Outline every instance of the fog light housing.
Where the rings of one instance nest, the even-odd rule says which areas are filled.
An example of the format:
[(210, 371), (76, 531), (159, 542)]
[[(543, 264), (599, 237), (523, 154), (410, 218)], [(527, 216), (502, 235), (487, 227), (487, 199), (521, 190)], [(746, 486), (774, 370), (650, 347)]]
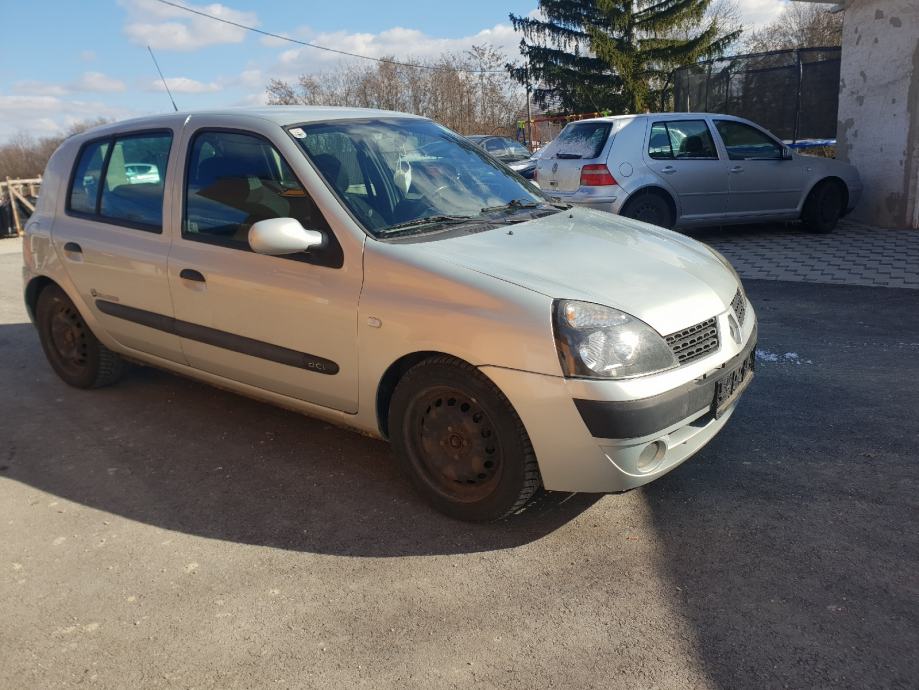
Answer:
[(637, 470), (642, 473), (647, 473), (653, 471), (661, 462), (666, 454), (667, 449), (666, 444), (662, 441), (654, 441), (646, 446), (640, 453), (637, 463)]

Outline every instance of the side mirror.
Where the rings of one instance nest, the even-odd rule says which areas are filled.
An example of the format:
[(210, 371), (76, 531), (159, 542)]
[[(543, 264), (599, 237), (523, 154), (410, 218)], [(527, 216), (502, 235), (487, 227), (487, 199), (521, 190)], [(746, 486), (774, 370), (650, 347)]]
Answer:
[(793, 160), (793, 155), (792, 150), (787, 146), (783, 146), (781, 152), (781, 160)]
[(252, 225), (248, 234), (248, 241), (252, 250), (257, 253), (274, 256), (291, 254), (305, 251), (323, 245), (324, 237), (320, 231), (304, 229), (298, 220), (291, 218), (282, 218), (273, 218), (259, 221)]

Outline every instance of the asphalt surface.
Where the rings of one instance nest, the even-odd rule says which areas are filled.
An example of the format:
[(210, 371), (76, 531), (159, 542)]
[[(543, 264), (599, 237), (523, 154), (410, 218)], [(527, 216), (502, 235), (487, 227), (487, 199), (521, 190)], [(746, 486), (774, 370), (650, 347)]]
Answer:
[(152, 369), (135, 368), (116, 387), (88, 392), (67, 388), (48, 368), (21, 304), (18, 255), (0, 252), (0, 435), (0, 688), (313, 687), (652, 687), (656, 688), (915, 687), (919, 672), (919, 413), (919, 291), (759, 281), (746, 283), (761, 320), (757, 377), (725, 431), (695, 458), (646, 488), (607, 497), (550, 495), (535, 512), (498, 525), (470, 526), (429, 511), (396, 472), (386, 444)]

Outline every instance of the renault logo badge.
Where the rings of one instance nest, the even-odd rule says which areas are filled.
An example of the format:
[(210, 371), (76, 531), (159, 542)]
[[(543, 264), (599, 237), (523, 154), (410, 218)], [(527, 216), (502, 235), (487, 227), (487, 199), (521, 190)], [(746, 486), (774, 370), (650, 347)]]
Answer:
[(729, 326), (731, 335), (735, 342), (739, 344), (742, 342), (742, 335), (740, 327), (737, 321), (733, 315), (729, 315), (728, 318)]
[(553, 164), (552, 171), (553, 174), (557, 173), (558, 168), (558, 164), (557, 162)]

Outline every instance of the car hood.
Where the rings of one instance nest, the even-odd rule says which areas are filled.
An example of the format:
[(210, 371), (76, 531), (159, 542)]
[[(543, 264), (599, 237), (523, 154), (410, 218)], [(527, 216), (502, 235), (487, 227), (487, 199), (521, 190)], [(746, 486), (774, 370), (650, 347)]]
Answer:
[(417, 249), (434, 254), (437, 258), (554, 298), (576, 299), (612, 306), (641, 319), (665, 335), (721, 313), (730, 305), (738, 287), (735, 277), (705, 245), (671, 231), (603, 212), (575, 208), (539, 219), (486, 231), (453, 236), (416, 245)]

